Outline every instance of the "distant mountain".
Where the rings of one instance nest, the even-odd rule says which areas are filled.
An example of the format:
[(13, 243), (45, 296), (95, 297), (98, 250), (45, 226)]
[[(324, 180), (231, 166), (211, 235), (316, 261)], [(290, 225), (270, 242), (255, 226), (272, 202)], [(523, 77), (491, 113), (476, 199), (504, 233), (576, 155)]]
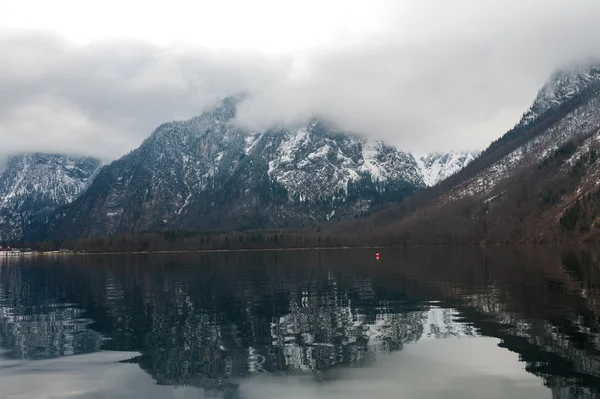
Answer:
[(220, 105), (190, 120), (163, 124), (136, 150), (102, 169), (87, 191), (71, 205), (62, 209), (52, 227), (51, 237), (77, 237), (145, 230), (223, 230), (274, 227), (299, 227), (319, 221), (350, 218), (368, 214), (388, 202), (398, 201), (425, 186), (418, 164), (412, 155), (378, 141), (366, 140), (339, 130), (320, 118), (296, 130), (273, 129), (257, 132), (239, 127), (232, 123), (236, 113), (236, 100), (226, 98)]
[(9, 159), (5, 169), (0, 175), (0, 242), (4, 242), (24, 239), (39, 239), (43, 237), (45, 229), (49, 221), (57, 207), (70, 203), (86, 188), (100, 168), (100, 161), (92, 158), (83, 158), (52, 154), (33, 153), (13, 156)]
[(444, 153), (432, 153), (418, 158), (417, 162), (419, 166), (424, 183), (428, 186), (433, 186), (443, 180), (456, 173), (462, 169), (479, 155), (480, 151), (462, 152), (451, 151)]
[[(397, 206), (374, 215), (372, 219), (373, 232), (367, 232), (368, 221), (361, 221), (362, 237), (372, 234), (381, 242), (414, 244), (576, 240), (600, 238), (600, 65), (556, 72), (540, 91), (532, 105), (515, 127), (493, 143), (466, 167), (429, 190), (418, 194)], [(343, 230), (352, 230), (352, 226), (345, 224)]]

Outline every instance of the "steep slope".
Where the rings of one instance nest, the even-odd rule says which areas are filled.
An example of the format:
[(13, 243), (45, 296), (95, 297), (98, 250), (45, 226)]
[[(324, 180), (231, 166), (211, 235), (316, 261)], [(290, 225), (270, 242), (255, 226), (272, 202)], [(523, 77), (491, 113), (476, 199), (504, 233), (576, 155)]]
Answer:
[(538, 117), (553, 109), (558, 109), (563, 105), (587, 90), (591, 85), (600, 82), (600, 66), (579, 66), (572, 69), (560, 70), (555, 72), (549, 80), (539, 92), (532, 105), (524, 115), (517, 126), (526, 126), (536, 121)]
[[(596, 207), (600, 212), (600, 193), (596, 187), (600, 179), (600, 165), (597, 161), (600, 144), (600, 81), (597, 77), (600, 68), (595, 66), (556, 73), (540, 92), (530, 109), (519, 123), (462, 170), (434, 187), (409, 199), (399, 206), (381, 212), (362, 222), (361, 229), (373, 229), (373, 240), (383, 243), (407, 244), (536, 241), (568, 240), (596, 234)], [(357, 228), (346, 224), (335, 228), (347, 230)]]
[(425, 185), (413, 156), (379, 142), (369, 141), (338, 131), (321, 119), (295, 131), (269, 130), (255, 133), (232, 124), (236, 111), (236, 100), (226, 99), (219, 106), (187, 121), (163, 124), (136, 150), (102, 169), (92, 185), (75, 203), (61, 210), (54, 223), (51, 237), (77, 237), (143, 230), (218, 230), (294, 226), (337, 218), (351, 218), (371, 211), (387, 201), (396, 201)]
[(478, 156), (480, 152), (477, 151), (465, 152), (450, 151), (445, 153), (432, 153), (418, 158), (417, 160), (424, 182), (428, 186), (433, 186), (438, 183), (461, 170)]
[(90, 158), (83, 158), (52, 154), (33, 153), (14, 156), (9, 159), (6, 168), (0, 175), (0, 242), (27, 239), (40, 239), (52, 213), (58, 207), (72, 202), (86, 188), (100, 168), (100, 161)]

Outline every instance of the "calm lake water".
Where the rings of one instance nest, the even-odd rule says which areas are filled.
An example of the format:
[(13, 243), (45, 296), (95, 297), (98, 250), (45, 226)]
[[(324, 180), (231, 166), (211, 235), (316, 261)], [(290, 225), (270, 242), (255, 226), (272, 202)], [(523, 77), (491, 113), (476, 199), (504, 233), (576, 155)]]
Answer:
[(442, 248), (381, 250), (381, 261), (375, 262), (375, 250), (348, 250), (157, 255), (67, 256), (54, 258), (0, 259), (0, 398), (273, 398), (565, 398), (600, 397), (600, 251), (592, 248), (577, 249), (523, 248)]

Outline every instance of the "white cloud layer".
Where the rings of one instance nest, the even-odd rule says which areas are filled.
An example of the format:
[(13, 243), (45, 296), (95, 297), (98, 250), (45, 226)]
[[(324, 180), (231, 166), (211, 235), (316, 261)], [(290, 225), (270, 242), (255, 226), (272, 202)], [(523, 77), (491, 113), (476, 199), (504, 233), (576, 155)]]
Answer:
[[(320, 15), (317, 2), (295, 3), (296, 13), (274, 7), (269, 1), (258, 1), (256, 9), (246, 9), (242, 20), (235, 11), (242, 2), (226, 1), (228, 7), (199, 15), (200, 34), (212, 28), (214, 35), (194, 35), (194, 30), (180, 28), (164, 43), (149, 33), (153, 25), (144, 17), (137, 32), (130, 33), (117, 23), (112, 31), (107, 8), (103, 8), (105, 32), (82, 10), (77, 24), (61, 30), (60, 24), (44, 14), (66, 10), (68, 1), (58, 1), (53, 8), (34, 15), (30, 26), (22, 11), (36, 1), (25, 1), (0, 6), (0, 87), (0, 155), (26, 151), (45, 151), (92, 155), (111, 160), (138, 146), (158, 125), (166, 121), (192, 117), (220, 97), (243, 92), (250, 93), (239, 109), (239, 123), (258, 129), (281, 123), (294, 123), (314, 115), (326, 116), (346, 129), (386, 140), (405, 149), (421, 152), (438, 150), (483, 148), (515, 124), (551, 72), (558, 67), (600, 57), (600, 23), (600, 2), (589, 0), (507, 0), (503, 2), (460, 0), (451, 2), (436, 0), (377, 1), (371, 9), (364, 2), (326, 2)], [(160, 32), (192, 23), (195, 15), (179, 0), (176, 14), (170, 15), (165, 7), (148, 7), (149, 14), (164, 18), (155, 25)], [(343, 30), (359, 20), (362, 11), (366, 21), (355, 29)], [(136, 8), (127, 7), (133, 27)], [(331, 15), (333, 28), (320, 28)], [(78, 31), (85, 40), (73, 43)], [(298, 30), (303, 28), (308, 38), (304, 40)], [(227, 9), (236, 23), (227, 20)]]

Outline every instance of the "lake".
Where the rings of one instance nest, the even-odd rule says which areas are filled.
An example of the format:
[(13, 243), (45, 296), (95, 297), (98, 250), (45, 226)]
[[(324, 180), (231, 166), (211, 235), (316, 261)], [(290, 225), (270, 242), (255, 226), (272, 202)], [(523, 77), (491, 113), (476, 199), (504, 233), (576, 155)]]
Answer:
[(600, 249), (535, 247), (447, 248), (247, 252), (183, 254), (97, 255), (0, 259), (0, 398), (193, 398), (204, 397), (249, 399), (276, 398), (600, 398)]

